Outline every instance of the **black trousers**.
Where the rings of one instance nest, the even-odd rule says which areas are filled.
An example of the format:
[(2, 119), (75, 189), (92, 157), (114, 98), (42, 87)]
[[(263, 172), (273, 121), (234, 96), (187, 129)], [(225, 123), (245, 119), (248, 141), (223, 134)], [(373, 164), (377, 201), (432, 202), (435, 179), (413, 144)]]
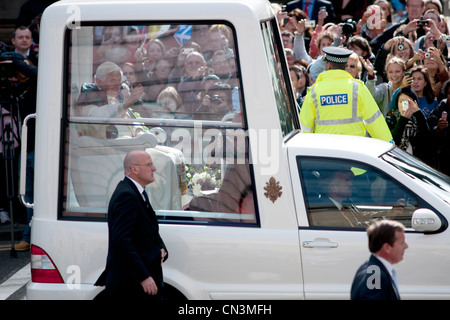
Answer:
[(113, 301), (117, 300), (124, 301), (157, 301), (166, 300), (164, 294), (164, 288), (158, 287), (158, 291), (156, 295), (152, 295), (145, 293), (141, 286), (127, 286), (111, 288), (105, 288), (100, 294), (96, 296), (95, 301)]

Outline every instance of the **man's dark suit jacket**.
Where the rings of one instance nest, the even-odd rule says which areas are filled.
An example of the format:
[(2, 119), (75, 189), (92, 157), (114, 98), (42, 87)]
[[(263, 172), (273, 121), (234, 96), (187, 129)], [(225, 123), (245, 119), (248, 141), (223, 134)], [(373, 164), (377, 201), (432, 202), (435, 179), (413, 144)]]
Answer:
[(346, 210), (345, 212), (353, 225), (353, 226), (349, 222), (330, 199), (329, 197), (325, 196), (318, 200), (316, 198), (315, 202), (310, 202), (308, 210), (309, 214), (310, 226), (317, 226), (340, 227), (366, 227), (364, 223), (365, 220), (362, 214), (353, 204), (349, 198), (343, 204)]
[(161, 264), (161, 248), (167, 249), (159, 234), (159, 226), (154, 210), (146, 203), (133, 182), (128, 178), (124, 178), (117, 186), (111, 198), (108, 209), (109, 244), (106, 268), (95, 284), (97, 286), (106, 286), (106, 291), (113, 294), (113, 296), (122, 295), (129, 297), (142, 295), (143, 291), (140, 282), (151, 276), (154, 280), (160, 292), (163, 286), (163, 276)]
[[(317, 24), (318, 18), (318, 13), (320, 9), (320, 7), (325, 6), (328, 14), (328, 15), (324, 22), (325, 23), (332, 22), (336, 22), (335, 20), (335, 16), (333, 4), (329, 1), (323, 0), (316, 0), (314, 4), (312, 14), (310, 14), (311, 20), (315, 20)], [(303, 11), (304, 7), (304, 1), (302, 0), (295, 0), (287, 3), (286, 8), (286, 9), (288, 13), (293, 10), (297, 8)]]
[[(393, 280), (388, 271), (381, 261), (376, 256), (372, 254), (368, 260), (362, 264), (356, 273), (351, 289), (351, 300), (400, 300), (400, 297)], [(375, 283), (376, 273), (368, 267), (375, 266), (379, 268), (380, 271), (379, 278), (380, 287), (370, 289), (367, 284), (368, 277), (372, 277), (369, 280), (369, 284)]]

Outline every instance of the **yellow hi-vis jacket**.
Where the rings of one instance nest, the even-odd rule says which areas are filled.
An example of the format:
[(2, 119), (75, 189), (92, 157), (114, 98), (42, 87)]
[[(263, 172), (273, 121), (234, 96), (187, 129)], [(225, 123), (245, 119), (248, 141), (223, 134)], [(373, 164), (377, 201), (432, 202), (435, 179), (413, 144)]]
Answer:
[(392, 136), (385, 120), (377, 104), (371, 94), (362, 82), (355, 79), (346, 71), (333, 69), (321, 73), (318, 77), (315, 84), (309, 89), (301, 108), (300, 116), (301, 128), (303, 132), (310, 133), (319, 133), (340, 134), (362, 136), (366, 136), (366, 129), (372, 138), (376, 138), (384, 141), (393, 142)]

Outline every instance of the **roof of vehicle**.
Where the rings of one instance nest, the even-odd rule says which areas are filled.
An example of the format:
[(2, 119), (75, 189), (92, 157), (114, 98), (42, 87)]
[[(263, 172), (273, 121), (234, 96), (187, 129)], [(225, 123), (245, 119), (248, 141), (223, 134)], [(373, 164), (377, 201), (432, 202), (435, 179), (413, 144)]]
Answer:
[(351, 155), (358, 159), (358, 155), (373, 157), (378, 157), (383, 154), (394, 148), (393, 144), (377, 139), (373, 139), (368, 137), (364, 137), (345, 135), (319, 134), (300, 133), (295, 135), (286, 142), (288, 146), (298, 147), (302, 149), (302, 154), (309, 155), (332, 156), (343, 156), (348, 157)]
[[(171, 0), (129, 0), (125, 1), (121, 0), (62, 0), (54, 3), (51, 7), (64, 6), (79, 6), (81, 9), (81, 18), (86, 21), (94, 18), (97, 20), (109, 19), (120, 20), (162, 19), (160, 20), (175, 19), (207, 19), (213, 19), (222, 18), (227, 15), (238, 18), (249, 14), (248, 8), (258, 19), (265, 19), (269, 16), (273, 16), (273, 12), (270, 2), (266, 0)], [(123, 10), (113, 6), (104, 7), (104, 4), (123, 6)], [(140, 10), (133, 10), (134, 5), (140, 5)], [(91, 8), (83, 11), (82, 7), (86, 5)], [(148, 10), (144, 7), (150, 5), (153, 10)], [(102, 6), (102, 10), (95, 9), (96, 6)], [(117, 13), (117, 18), (113, 15)], [(128, 8), (133, 11), (127, 11)]]

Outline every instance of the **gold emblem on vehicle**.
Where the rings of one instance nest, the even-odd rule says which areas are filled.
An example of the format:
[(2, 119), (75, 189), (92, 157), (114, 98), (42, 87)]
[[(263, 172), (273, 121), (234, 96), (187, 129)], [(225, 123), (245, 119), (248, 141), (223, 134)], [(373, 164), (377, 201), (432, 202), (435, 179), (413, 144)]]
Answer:
[(266, 182), (266, 187), (265, 185), (264, 189), (266, 192), (263, 194), (268, 198), (274, 203), (282, 194), (281, 189), (282, 191), (282, 188), (279, 183), (279, 181), (276, 181), (274, 177), (269, 178), (269, 182)]

